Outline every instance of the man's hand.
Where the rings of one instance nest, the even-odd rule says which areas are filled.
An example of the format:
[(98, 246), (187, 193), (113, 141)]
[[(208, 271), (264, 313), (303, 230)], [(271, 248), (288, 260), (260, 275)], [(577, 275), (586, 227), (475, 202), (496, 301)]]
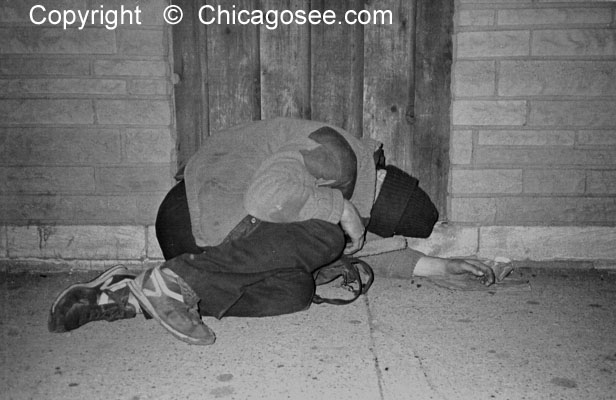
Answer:
[(480, 279), (482, 283), (488, 286), (492, 285), (495, 281), (495, 276), (493, 270), (488, 266), (477, 260), (469, 259), (464, 260), (460, 259), (449, 259), (436, 257), (424, 256), (417, 263), (414, 270), (414, 275), (419, 276), (450, 275), (472, 274)]
[(351, 243), (349, 243), (344, 251), (345, 254), (351, 254), (357, 252), (363, 247), (365, 238), (365, 228), (357, 210), (352, 203), (345, 199), (343, 211), (340, 222), (342, 228), (346, 235), (351, 239)]
[(447, 273), (452, 274), (460, 274), (469, 273), (478, 277), (480, 277), (481, 282), (487, 286), (492, 285), (495, 281), (495, 276), (493, 270), (488, 266), (477, 260), (469, 259), (465, 260), (459, 259), (450, 259), (446, 265)]

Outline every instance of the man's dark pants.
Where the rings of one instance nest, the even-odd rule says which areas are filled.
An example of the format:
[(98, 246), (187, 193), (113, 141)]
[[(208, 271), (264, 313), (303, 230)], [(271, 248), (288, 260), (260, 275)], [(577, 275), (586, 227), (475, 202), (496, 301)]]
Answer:
[(220, 318), (224, 316), (255, 317), (286, 314), (304, 310), (310, 306), (315, 290), (313, 271), (338, 259), (342, 253), (345, 243), (343, 231), (338, 225), (319, 220), (279, 224), (266, 222), (247, 215), (220, 245), (201, 248), (197, 246), (192, 232), (184, 182), (182, 181), (170, 191), (160, 206), (156, 223), (156, 234), (165, 259), (164, 268), (169, 268), (185, 280), (201, 299), (200, 310), (202, 315)]

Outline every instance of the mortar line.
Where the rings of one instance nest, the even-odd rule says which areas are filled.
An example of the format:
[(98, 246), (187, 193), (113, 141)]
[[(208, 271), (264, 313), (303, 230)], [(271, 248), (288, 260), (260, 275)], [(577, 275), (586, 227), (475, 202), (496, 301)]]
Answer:
[[(8, 232), (9, 230), (8, 225), (10, 224), (3, 224), (2, 227), (4, 237), (3, 235), (4, 254), (2, 254), (2, 258), (8, 260), (9, 256), (9, 243)], [(8, 273), (8, 269), (7, 267), (7, 271)]]
[(144, 253), (145, 253), (142, 260), (141, 259), (142, 264), (147, 261), (149, 260), (149, 251), (150, 253), (149, 244), (149, 231), (148, 226), (147, 224), (143, 226), (144, 232), (144, 241), (145, 239), (144, 248)]
[(477, 229), (477, 243), (476, 252), (475, 254), (479, 255), (481, 250), (481, 226), (478, 226)]

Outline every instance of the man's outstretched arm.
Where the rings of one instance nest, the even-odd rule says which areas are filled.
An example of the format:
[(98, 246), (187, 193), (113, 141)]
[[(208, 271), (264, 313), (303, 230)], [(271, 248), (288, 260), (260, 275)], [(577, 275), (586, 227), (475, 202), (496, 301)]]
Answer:
[(416, 276), (454, 275), (469, 274), (482, 278), (482, 281), (487, 287), (495, 282), (495, 276), (493, 270), (488, 266), (477, 260), (451, 259), (427, 256), (423, 256), (418, 260), (413, 273)]
[(344, 252), (346, 254), (352, 254), (358, 251), (363, 247), (365, 240), (365, 227), (359, 213), (353, 204), (349, 201), (345, 199), (343, 204), (344, 204), (342, 215), (340, 220), (340, 224), (347, 237), (352, 241), (346, 245)]

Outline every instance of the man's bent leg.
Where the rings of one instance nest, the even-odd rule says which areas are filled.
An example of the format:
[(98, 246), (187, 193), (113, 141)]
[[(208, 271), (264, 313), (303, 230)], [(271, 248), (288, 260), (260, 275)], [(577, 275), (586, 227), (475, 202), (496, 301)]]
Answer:
[(190, 344), (203, 345), (213, 344), (215, 340), (215, 333), (204, 324), (198, 311), (198, 305), (199, 299), (189, 286), (178, 276), (169, 270), (162, 270), (159, 266), (148, 270), (127, 284), (131, 292), (136, 298), (141, 306), (166, 329), (177, 338)]
[(197, 246), (193, 235), (184, 181), (181, 181), (170, 190), (161, 204), (158, 211), (155, 225), (157, 238), (164, 257), (167, 260), (186, 253), (200, 253), (201, 249)]
[(295, 313), (310, 308), (315, 291), (315, 284), (312, 274), (297, 268), (292, 269), (282, 269), (255, 284), (246, 286), (240, 298), (227, 311), (223, 316), (248, 317), (261, 317)]
[(254, 316), (277, 315), (295, 312), (309, 307), (314, 289), (313, 271), (336, 260), (341, 254), (345, 246), (344, 234), (338, 225), (319, 220), (313, 220), (283, 224), (270, 223), (256, 220), (257, 226), (246, 235), (226, 242), (218, 246), (206, 247), (201, 254), (184, 254), (166, 262), (163, 266), (172, 270), (186, 281), (201, 299), (200, 308), (201, 314), (220, 318), (226, 315), (241, 316)]

